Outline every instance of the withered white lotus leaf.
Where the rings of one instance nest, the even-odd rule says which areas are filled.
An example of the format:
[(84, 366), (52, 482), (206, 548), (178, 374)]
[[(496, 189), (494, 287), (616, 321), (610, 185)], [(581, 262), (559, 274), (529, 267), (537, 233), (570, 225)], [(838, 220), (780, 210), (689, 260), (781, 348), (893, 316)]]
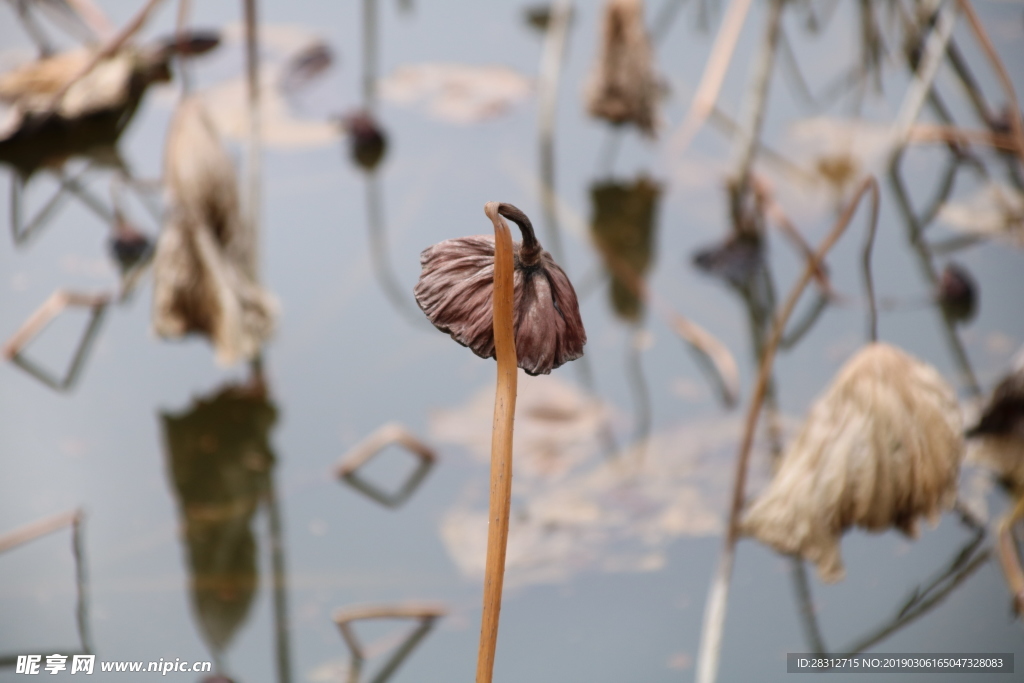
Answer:
[[(513, 242), (514, 266), (514, 328), (518, 365), (531, 375), (548, 374), (553, 369), (582, 356), (586, 338), (575, 291), (567, 276), (537, 240), (529, 219), (516, 207), (504, 203), (499, 206), (499, 213), (517, 223), (523, 235), (523, 242)], [(483, 358), (495, 358), (492, 301), (494, 270), (494, 238), (489, 234), (447, 240), (427, 248), (420, 256), (422, 271), (414, 293), (417, 302), (433, 325)]]
[(646, 135), (654, 137), (657, 117), (656, 110), (661, 90), (661, 84), (654, 70), (652, 52), (644, 21), (644, 9), (642, 0), (610, 0), (605, 4), (598, 59), (591, 74), (586, 93), (587, 110), (591, 115), (616, 124), (633, 123)]
[(165, 180), (169, 202), (166, 223), (158, 241), (154, 258), (154, 294), (153, 323), (156, 334), (174, 339), (194, 332), (208, 337), (214, 346), (218, 361), (227, 364), (254, 357), (273, 329), (276, 305), (272, 298), (255, 280), (255, 234), (241, 216), (234, 168), (199, 99), (189, 98), (181, 103), (171, 125), (165, 156)]
[(844, 578), (840, 549), (840, 538), (846, 529), (856, 526), (877, 532), (894, 526), (910, 536), (916, 535), (916, 521), (922, 515), (934, 520), (954, 502), (960, 462), (964, 451), (961, 419), (954, 392), (934, 368), (889, 345), (875, 342), (862, 349), (844, 365), (826, 392), (816, 400), (799, 435), (784, 456), (775, 475), (765, 491), (752, 504), (741, 520), (741, 530), (783, 553), (798, 554), (816, 564), (821, 579), (830, 583)]

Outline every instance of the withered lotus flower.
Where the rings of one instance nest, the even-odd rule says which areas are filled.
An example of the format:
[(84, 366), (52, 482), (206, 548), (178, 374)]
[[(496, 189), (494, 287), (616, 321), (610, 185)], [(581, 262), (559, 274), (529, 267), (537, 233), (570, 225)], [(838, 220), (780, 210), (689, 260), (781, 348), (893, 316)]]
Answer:
[(740, 521), (743, 532), (785, 553), (798, 554), (815, 563), (823, 581), (839, 581), (844, 574), (839, 545), (841, 535), (852, 525), (879, 532), (893, 526), (913, 537), (919, 515), (934, 519), (954, 502), (959, 468), (964, 449), (960, 414), (954, 392), (934, 368), (885, 343), (870, 343), (846, 363), (824, 395), (817, 399), (797, 439), (783, 457), (773, 480)]
[[(536, 239), (531, 222), (525, 214), (513, 205), (502, 202), (497, 212), (518, 225), (523, 236), (523, 243), (514, 242), (514, 330), (518, 366), (531, 375), (548, 374), (553, 369), (582, 356), (586, 335), (580, 315), (576, 293), (568, 277)], [(414, 291), (417, 302), (433, 325), (483, 358), (495, 358), (492, 303), (495, 243), (493, 235), (478, 235), (447, 240), (427, 248), (421, 255), (422, 272)]]
[(967, 431), (967, 437), (975, 441), (978, 446), (972, 454), (977, 461), (993, 470), (1014, 489), (1024, 491), (1024, 349), (1014, 360), (1014, 367), (1000, 382), (993, 391), (987, 402), (977, 423)]
[(653, 137), (655, 133), (656, 109), (661, 90), (660, 82), (654, 70), (652, 51), (645, 26), (642, 0), (610, 0), (605, 4), (600, 50), (586, 93), (587, 107), (590, 114), (615, 124), (634, 123), (645, 135)]
[(255, 357), (273, 330), (277, 307), (274, 299), (255, 278), (255, 233), (251, 224), (242, 218), (234, 167), (201, 101), (191, 96), (180, 104), (172, 122), (167, 144), (164, 174), (169, 203), (165, 225), (158, 240), (154, 257), (153, 328), (163, 338), (176, 338), (195, 333), (208, 337), (215, 348), (218, 361), (225, 365)]

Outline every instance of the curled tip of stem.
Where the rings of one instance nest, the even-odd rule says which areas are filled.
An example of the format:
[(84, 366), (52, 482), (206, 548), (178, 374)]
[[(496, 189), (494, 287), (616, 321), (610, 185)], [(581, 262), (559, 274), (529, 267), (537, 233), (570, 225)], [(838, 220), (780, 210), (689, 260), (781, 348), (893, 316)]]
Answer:
[(516, 223), (519, 227), (523, 237), (522, 247), (520, 253), (520, 260), (523, 265), (528, 266), (536, 264), (540, 259), (541, 246), (535, 235), (531, 221), (522, 211), (513, 205), (506, 203), (499, 203), (497, 209), (498, 213)]

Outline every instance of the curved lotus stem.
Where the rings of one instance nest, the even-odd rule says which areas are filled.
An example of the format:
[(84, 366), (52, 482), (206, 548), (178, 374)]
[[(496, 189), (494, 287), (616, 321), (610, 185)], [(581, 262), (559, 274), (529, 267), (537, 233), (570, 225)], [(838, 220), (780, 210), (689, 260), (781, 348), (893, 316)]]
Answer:
[(513, 320), (513, 274), (514, 268), (512, 238), (508, 224), (499, 215), (500, 203), (490, 202), (485, 205), (485, 212), (494, 225), (495, 243), (494, 287), (492, 300), (495, 353), (497, 364), (497, 383), (493, 421), (488, 534), (485, 571), (482, 620), (476, 679), (477, 683), (491, 683), (498, 631), (507, 543), (511, 492), (513, 426), (517, 386), (517, 364)]

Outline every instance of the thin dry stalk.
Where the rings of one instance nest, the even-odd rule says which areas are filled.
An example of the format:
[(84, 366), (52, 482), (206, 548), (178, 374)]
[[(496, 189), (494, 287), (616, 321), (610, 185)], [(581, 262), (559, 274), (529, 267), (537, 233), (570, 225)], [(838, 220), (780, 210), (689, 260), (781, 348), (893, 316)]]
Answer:
[(339, 609), (334, 615), (333, 619), (354, 656), (360, 659), (365, 658), (364, 648), (351, 627), (352, 622), (365, 620), (382, 619), (403, 619), (432, 620), (443, 616), (448, 612), (443, 605), (427, 603), (405, 603), (392, 605), (364, 605)]
[(672, 146), (673, 152), (677, 157), (683, 154), (713, 109), (723, 83), (726, 73), (751, 4), (751, 0), (732, 0), (727, 9), (699, 85), (685, 119), (673, 135)]
[(95, 34), (101, 38), (108, 36), (114, 32), (115, 28), (109, 19), (97, 5), (90, 0), (66, 0), (78, 16)]
[(259, 280), (259, 258), (258, 253), (260, 228), (261, 164), (261, 128), (258, 19), (256, 0), (244, 0), (246, 55), (247, 80), (249, 111), (249, 123), (246, 162), (247, 193), (246, 198), (246, 216), (252, 229), (252, 241), (248, 275), (255, 281)]
[(25, 543), (77, 524), (84, 517), (83, 510), (77, 509), (72, 511), (61, 513), (33, 522), (6, 534), (0, 536), (0, 554)]
[(745, 124), (741, 126), (736, 142), (737, 152), (736, 197), (742, 198), (748, 189), (752, 166), (755, 159), (766, 111), (768, 94), (778, 45), (782, 14), (787, 0), (774, 0), (770, 6), (765, 36), (760, 52), (755, 61), (755, 73), (752, 80), (745, 119)]
[(960, 144), (979, 144), (1007, 151), (1015, 152), (1018, 148), (1016, 141), (1013, 137), (988, 131), (967, 129), (954, 126), (931, 124), (914, 124), (911, 128), (908, 135), (908, 143), (931, 143), (938, 142)]
[(1024, 123), (1021, 118), (1021, 112), (1013, 84), (1004, 66), (972, 6), (970, 0), (958, 0), (958, 4), (990, 61), (1005, 92), (1009, 109), (1010, 127), (1017, 149), (1017, 155), (1024, 160)]
[(879, 199), (878, 183), (872, 176), (863, 181), (854, 197), (801, 275), (791, 291), (773, 325), (770, 336), (763, 352), (750, 404), (745, 418), (743, 435), (738, 453), (730, 513), (720, 561), (710, 589), (705, 609), (697, 666), (696, 683), (713, 683), (716, 679), (728, 599), (728, 592), (737, 541), (739, 537), (739, 521), (744, 499), (749, 459), (759, 415), (769, 387), (775, 354), (788, 321), (806, 286), (822, 263), (824, 258), (845, 231), (856, 212), (864, 196), (870, 192), (872, 202), (871, 231), (877, 222)]
[(946, 4), (939, 12), (934, 28), (928, 38), (920, 61), (915, 71), (913, 79), (908, 87), (899, 111), (892, 126), (891, 133), (893, 147), (896, 151), (905, 143), (911, 127), (917, 119), (921, 109), (932, 90), (932, 86), (953, 31), (955, 20), (955, 10), (951, 4)]
[(554, 156), (554, 135), (558, 94), (569, 24), (573, 9), (572, 0), (557, 0), (553, 5), (544, 43), (538, 82), (538, 132), (540, 141), (541, 175), (544, 180), (541, 190), (541, 202), (548, 230), (547, 239), (552, 254), (561, 265), (566, 265), (557, 223), (556, 198), (554, 194), (555, 167)]
[(494, 225), (495, 247), (494, 287), (492, 300), (495, 353), (497, 364), (497, 382), (493, 420), (488, 533), (483, 599), (483, 609), (476, 677), (477, 683), (489, 683), (492, 679), (498, 631), (507, 545), (511, 492), (513, 427), (517, 386), (517, 364), (513, 320), (513, 273), (514, 269), (512, 239), (508, 225), (498, 213), (499, 203), (490, 201), (485, 207), (485, 213)]
[[(175, 31), (175, 38), (179, 43), (183, 43), (187, 38), (186, 33), (191, 12), (191, 0), (179, 0)], [(187, 55), (179, 54), (177, 62), (182, 84), (182, 92), (185, 97), (190, 94), (192, 90), (192, 80), (190, 70), (188, 66), (189, 59)]]
[(1024, 497), (1020, 497), (1016, 503), (1012, 511), (1000, 521), (998, 533), (998, 554), (1007, 584), (1013, 596), (1014, 606), (1018, 613), (1024, 612), (1024, 570), (1021, 566), (1017, 546), (1013, 537), (1013, 527), (1017, 520), (1024, 516)]
[(110, 299), (109, 294), (90, 295), (59, 289), (52, 294), (25, 322), (6, 343), (1, 351), (5, 359), (11, 360), (59, 314), (69, 307), (86, 307), (95, 309), (106, 305)]
[[(763, 206), (767, 216), (782, 232), (804, 258), (806, 262), (810, 262), (814, 257), (813, 249), (789, 218), (785, 211), (775, 198), (774, 194), (766, 182), (754, 175), (752, 181), (753, 188), (758, 200)], [(814, 271), (814, 279), (824, 295), (832, 302), (841, 299), (832, 286), (827, 274), (823, 268), (819, 267)]]
[(378, 429), (346, 453), (335, 469), (335, 475), (340, 478), (347, 476), (362, 467), (385, 448), (391, 445), (399, 445), (423, 462), (433, 463), (437, 458), (433, 450), (402, 425), (397, 423), (388, 423)]

